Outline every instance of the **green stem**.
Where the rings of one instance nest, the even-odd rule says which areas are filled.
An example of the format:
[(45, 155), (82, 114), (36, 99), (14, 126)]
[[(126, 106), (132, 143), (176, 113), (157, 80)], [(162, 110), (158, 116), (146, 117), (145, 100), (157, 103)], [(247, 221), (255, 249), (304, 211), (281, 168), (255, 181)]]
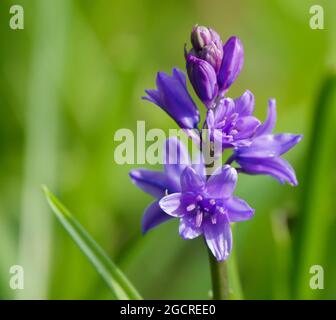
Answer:
[(212, 299), (215, 300), (225, 300), (229, 298), (229, 293), (228, 278), (227, 263), (226, 261), (218, 262), (210, 250), (209, 248), (208, 252), (210, 267), (212, 283)]
[[(212, 300), (225, 300), (229, 298), (228, 278), (228, 274), (227, 265), (226, 261), (218, 262), (209, 248), (208, 247), (208, 252), (210, 268), (211, 273), (212, 285)], [(206, 163), (206, 169), (207, 179), (211, 176), (212, 173), (216, 168), (214, 160), (214, 156), (212, 152), (208, 153), (204, 151), (204, 145), (202, 150)], [(210, 145), (206, 143), (205, 147), (210, 151)]]

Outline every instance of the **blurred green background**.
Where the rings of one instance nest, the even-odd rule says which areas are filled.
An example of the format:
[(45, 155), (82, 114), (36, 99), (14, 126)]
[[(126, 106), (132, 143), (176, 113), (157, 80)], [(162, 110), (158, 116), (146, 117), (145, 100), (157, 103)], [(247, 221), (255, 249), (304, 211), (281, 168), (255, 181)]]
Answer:
[[(221, 34), (223, 40), (234, 34), (242, 39), (245, 50), (245, 63), (243, 71), (229, 93), (234, 98), (249, 88), (256, 96), (256, 116), (265, 119), (268, 98), (276, 97), (278, 107), (277, 132), (304, 133), (304, 139), (287, 157), (296, 169), (300, 185), (296, 188), (281, 185), (268, 177), (241, 176), (236, 194), (248, 201), (257, 211), (254, 219), (236, 226), (234, 245), (245, 298), (258, 299), (309, 298), (335, 299), (336, 295), (335, 215), (336, 159), (336, 111), (335, 80), (332, 72), (336, 56), (336, 1), (282, 0), (175, 1), (104, 0), (1, 0), (0, 5), (0, 109), (0, 298), (63, 299), (110, 299), (110, 292), (87, 260), (58, 223), (47, 206), (40, 187), (43, 182), (60, 198), (128, 276), (146, 299), (179, 299), (208, 298), (210, 277), (206, 250), (201, 239), (185, 242), (178, 236), (177, 221), (171, 221), (142, 237), (140, 227), (142, 212), (151, 199), (131, 184), (128, 173), (132, 166), (119, 166), (114, 161), (114, 132), (120, 128), (136, 128), (136, 120), (145, 120), (147, 128), (176, 128), (175, 123), (159, 109), (140, 99), (144, 89), (153, 88), (157, 70), (170, 72), (172, 67), (184, 68), (183, 45), (189, 41), (190, 28), (196, 23), (211, 26)], [(9, 267), (16, 264), (23, 265), (25, 272), (25, 290), (14, 291), (9, 288)], [(9, 8), (14, 4), (21, 4), (25, 11), (25, 29), (13, 31), (9, 27)], [(309, 7), (318, 3), (324, 7), (325, 30), (312, 30), (309, 26)], [(324, 290), (309, 289), (310, 265), (321, 264), (324, 269)]]

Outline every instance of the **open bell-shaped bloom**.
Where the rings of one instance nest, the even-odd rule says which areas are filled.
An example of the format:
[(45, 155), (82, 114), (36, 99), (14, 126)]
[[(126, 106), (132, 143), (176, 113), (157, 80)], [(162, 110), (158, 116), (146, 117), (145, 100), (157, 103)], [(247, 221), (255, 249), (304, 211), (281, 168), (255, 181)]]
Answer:
[(196, 105), (187, 90), (186, 77), (184, 73), (181, 70), (174, 68), (171, 76), (162, 72), (158, 72), (156, 80), (157, 90), (146, 90), (147, 96), (143, 97), (143, 99), (147, 100), (159, 106), (171, 116), (182, 129), (192, 129), (196, 128), (200, 120), (199, 112)]
[(235, 169), (229, 165), (225, 165), (214, 172), (208, 180), (203, 176), (196, 172), (196, 170), (189, 166), (185, 168), (181, 176), (181, 191), (170, 194), (162, 198), (159, 202), (161, 209), (169, 215), (180, 219), (179, 232), (183, 239), (192, 239), (197, 237), (203, 235), (209, 248), (218, 261), (224, 261), (229, 255), (232, 248), (232, 237), (230, 223), (247, 220), (253, 216), (254, 210), (243, 200), (238, 198), (233, 195), (237, 180), (237, 173)]
[(274, 98), (269, 101), (268, 115), (266, 121), (257, 128), (256, 132), (249, 145), (243, 146), (237, 146), (235, 149), (233, 159), (241, 166), (240, 171), (250, 174), (263, 174), (272, 176), (281, 183), (287, 182), (294, 186), (298, 184), (294, 169), (292, 167), (285, 159), (281, 158), (281, 156), (292, 148), (302, 139), (302, 135), (298, 135), (286, 133), (278, 134), (272, 134), (272, 132), (276, 122), (276, 104)]
[(215, 109), (208, 110), (207, 115), (206, 122), (209, 132), (211, 140), (217, 142), (224, 148), (229, 148), (237, 146), (244, 146), (251, 143), (250, 139), (255, 135), (256, 131), (260, 124), (260, 121), (252, 115), (254, 110), (254, 96), (250, 91), (246, 91), (242, 96), (234, 100), (230, 98), (223, 98), (217, 105)]
[(166, 140), (164, 147), (164, 169), (162, 172), (145, 169), (134, 169), (130, 171), (130, 176), (134, 184), (145, 192), (157, 199), (147, 207), (143, 216), (142, 223), (142, 230), (144, 233), (161, 223), (170, 219), (171, 217), (162, 211), (157, 201), (166, 195), (165, 194), (177, 192), (181, 191), (180, 177), (186, 166), (192, 166), (201, 176), (205, 175), (205, 169), (201, 159), (197, 159), (194, 164), (192, 164), (186, 148), (175, 136)]

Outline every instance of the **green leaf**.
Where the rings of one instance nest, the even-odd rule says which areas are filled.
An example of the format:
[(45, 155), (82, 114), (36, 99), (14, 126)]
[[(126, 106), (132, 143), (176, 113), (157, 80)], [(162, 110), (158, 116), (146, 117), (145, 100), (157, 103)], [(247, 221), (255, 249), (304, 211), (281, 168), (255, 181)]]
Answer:
[(335, 183), (333, 178), (335, 170), (335, 156), (334, 156), (336, 144), (335, 124), (336, 110), (336, 73), (332, 71), (325, 77), (316, 100), (315, 111), (312, 121), (312, 131), (307, 154), (305, 158), (306, 162), (305, 174), (303, 182), (302, 195), (299, 214), (296, 223), (294, 250), (293, 259), (294, 259), (292, 276), (293, 280), (293, 288), (294, 298), (299, 299), (320, 299), (324, 290), (312, 290), (309, 285), (312, 275), (310, 271), (311, 266), (316, 265), (324, 266), (326, 257), (328, 256), (329, 237), (333, 231), (332, 227), (334, 219), (335, 197)]
[(122, 300), (135, 299), (137, 300), (142, 299), (138, 292), (126, 277), (114, 263), (112, 262), (104, 251), (89, 234), (79, 223), (73, 216), (50, 191), (43, 185), (43, 189), (49, 205), (62, 225), (89, 260), (104, 280), (108, 286), (115, 295), (117, 299)]

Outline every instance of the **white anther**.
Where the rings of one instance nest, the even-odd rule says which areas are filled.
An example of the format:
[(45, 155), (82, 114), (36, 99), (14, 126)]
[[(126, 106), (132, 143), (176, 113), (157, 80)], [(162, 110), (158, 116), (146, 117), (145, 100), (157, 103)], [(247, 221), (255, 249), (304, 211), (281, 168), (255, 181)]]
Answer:
[(198, 211), (196, 217), (196, 226), (199, 227), (201, 226), (203, 218), (203, 215), (201, 211)]
[(195, 204), (192, 204), (188, 205), (186, 209), (188, 212), (193, 211), (196, 207), (196, 205)]
[(232, 132), (230, 132), (232, 136), (236, 135), (238, 132), (238, 130), (234, 129), (232, 130), (230, 131)]
[(215, 215), (211, 215), (211, 220), (212, 224), (216, 224), (217, 220)]

